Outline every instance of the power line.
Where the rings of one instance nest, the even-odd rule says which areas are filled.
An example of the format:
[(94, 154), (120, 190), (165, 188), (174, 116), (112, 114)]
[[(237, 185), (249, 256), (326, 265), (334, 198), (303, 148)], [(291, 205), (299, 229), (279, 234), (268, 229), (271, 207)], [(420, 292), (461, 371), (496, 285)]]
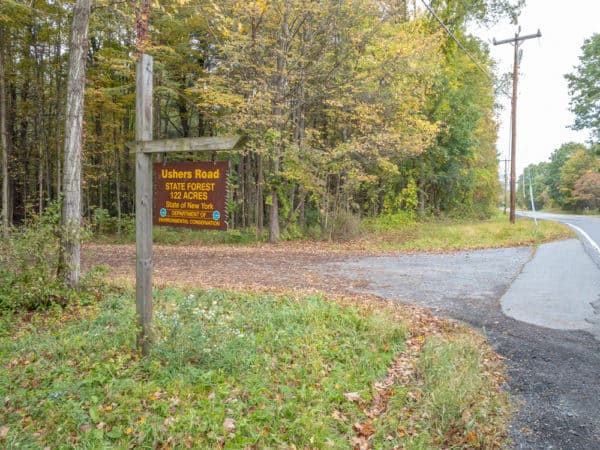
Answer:
[[(440, 25), (443, 29), (454, 41), (465, 54), (476, 66), (486, 77), (489, 81), (495, 84), (497, 80), (466, 48), (460, 41), (452, 32), (436, 13), (424, 0), (420, 0), (426, 8), (432, 15)], [(499, 92), (510, 98), (510, 96), (504, 89), (499, 89)]]

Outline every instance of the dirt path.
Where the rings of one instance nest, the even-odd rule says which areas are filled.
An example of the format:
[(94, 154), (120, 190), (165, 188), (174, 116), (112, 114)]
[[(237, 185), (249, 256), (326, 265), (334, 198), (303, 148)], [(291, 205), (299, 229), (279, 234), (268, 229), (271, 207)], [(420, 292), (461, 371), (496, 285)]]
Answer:
[[(344, 277), (334, 277), (321, 271), (319, 265), (345, 261), (359, 258), (357, 253), (346, 251), (334, 251), (326, 244), (322, 246), (310, 243), (304, 245), (295, 244), (244, 246), (176, 246), (154, 245), (153, 250), (154, 273), (153, 280), (156, 285), (173, 284), (203, 288), (237, 288), (286, 289), (340, 293), (347, 292), (349, 280)], [(108, 266), (112, 279), (135, 279), (135, 245), (115, 245), (87, 244), (84, 249), (82, 260), (84, 270), (95, 265), (103, 265)]]

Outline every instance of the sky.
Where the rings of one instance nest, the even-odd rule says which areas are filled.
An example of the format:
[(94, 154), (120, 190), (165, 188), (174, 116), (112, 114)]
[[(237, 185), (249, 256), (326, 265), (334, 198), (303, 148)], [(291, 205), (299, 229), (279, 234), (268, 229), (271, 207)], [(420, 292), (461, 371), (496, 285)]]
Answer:
[[(527, 0), (519, 18), (520, 36), (535, 34), (539, 28), (543, 37), (522, 41), (520, 47), (523, 51), (519, 74), (517, 110), (517, 137), (516, 156), (517, 174), (521, 174), (526, 166), (548, 160), (552, 152), (564, 143), (571, 142), (587, 143), (589, 135), (588, 131), (574, 131), (568, 127), (574, 123), (574, 117), (569, 110), (569, 99), (568, 86), (564, 74), (573, 73), (582, 53), (581, 48), (585, 40), (595, 33), (600, 33), (600, 0)], [(490, 45), (491, 55), (498, 63), (498, 74), (512, 72), (514, 49), (511, 44), (493, 45), (492, 39), (501, 40), (514, 37), (519, 28), (506, 22), (486, 30), (478, 29), (471, 32)], [(498, 98), (505, 108), (498, 114), (501, 124), (499, 132), (498, 151), (500, 159), (510, 159), (510, 125), (511, 117), (510, 98)]]

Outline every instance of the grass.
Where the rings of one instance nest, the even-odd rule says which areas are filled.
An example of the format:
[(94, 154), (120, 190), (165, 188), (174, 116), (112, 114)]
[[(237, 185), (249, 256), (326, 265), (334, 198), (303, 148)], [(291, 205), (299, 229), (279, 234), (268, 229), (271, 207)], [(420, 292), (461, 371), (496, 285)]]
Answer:
[(518, 217), (515, 224), (510, 224), (507, 216), (500, 215), (488, 220), (463, 222), (459, 221), (447, 222), (449, 221), (418, 223), (410, 224), (394, 229), (369, 233), (364, 239), (363, 248), (388, 251), (394, 250), (407, 251), (444, 251), (536, 245), (546, 242), (575, 236), (572, 230), (560, 223), (549, 221), (538, 221), (538, 228), (532, 220)]
[[(390, 448), (388, 447), (418, 449), (446, 448), (448, 442), (454, 442), (454, 447), (475, 448), (497, 448), (502, 445), (503, 430), (499, 425), (506, 417), (505, 394), (496, 387), (493, 392), (486, 392), (498, 376), (499, 367), (485, 356), (481, 349), (485, 347), (480, 338), (470, 333), (459, 332), (450, 336), (434, 336), (424, 344), (420, 357), (417, 372), (421, 388), (405, 395), (411, 395), (414, 400), (407, 409), (403, 396), (397, 396), (394, 400), (394, 409), (404, 407), (400, 416), (388, 414), (381, 421), (379, 430), (372, 440), (375, 448)], [(427, 416), (427, 421), (418, 419)]]
[[(361, 237), (350, 240), (343, 240), (331, 243), (332, 250), (339, 249), (374, 251), (428, 251), (433, 252), (536, 245), (547, 242), (576, 236), (569, 227), (557, 222), (539, 220), (537, 227), (531, 219), (517, 217), (515, 224), (510, 224), (506, 215), (500, 214), (488, 220), (454, 220), (446, 219), (417, 222), (405, 213), (391, 216), (383, 216), (376, 219), (364, 219), (361, 226)], [(222, 244), (251, 245), (265, 240), (265, 236), (258, 236), (255, 229), (220, 231), (190, 230), (168, 227), (154, 227), (154, 242), (169, 245), (193, 245), (197, 244), (210, 245)], [(133, 237), (129, 236), (124, 240), (115, 236), (101, 235), (94, 238), (95, 242), (116, 243), (130, 242)]]
[[(374, 448), (391, 448), (394, 441), (410, 448), (455, 447), (477, 442), (498, 442), (502, 439), (506, 396), (498, 391), (499, 379), (489, 376), (489, 348), (469, 333), (446, 332), (441, 340), (384, 309), (367, 309), (326, 300), (320, 296), (269, 295), (215, 291), (184, 291), (167, 288), (155, 292), (155, 343), (151, 356), (141, 359), (135, 355), (135, 316), (132, 292), (109, 294), (95, 305), (0, 317), (0, 446), (8, 448), (352, 448), (359, 430), (371, 437)], [(386, 377), (400, 355), (413, 355), (408, 367), (416, 367), (413, 374), (387, 388), (383, 414), (372, 420), (371, 432), (355, 425), (367, 422), (369, 406), (382, 399), (374, 383)], [(411, 434), (402, 430), (417, 430), (421, 435), (405, 439)]]

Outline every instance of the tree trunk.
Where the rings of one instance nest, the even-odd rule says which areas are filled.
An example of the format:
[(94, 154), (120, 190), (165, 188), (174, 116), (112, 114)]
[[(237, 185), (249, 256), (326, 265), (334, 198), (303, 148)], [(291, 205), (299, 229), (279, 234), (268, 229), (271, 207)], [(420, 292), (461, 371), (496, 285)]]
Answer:
[(281, 28), (281, 33), (279, 45), (279, 52), (276, 58), (277, 71), (275, 79), (275, 95), (273, 109), (273, 114), (275, 123), (275, 127), (279, 135), (272, 163), (272, 171), (276, 186), (271, 188), (270, 222), (269, 223), (269, 239), (271, 243), (277, 242), (280, 238), (279, 215), (279, 206), (277, 186), (280, 182), (280, 165), (285, 145), (284, 128), (284, 109), (285, 95), (284, 91), (285, 81), (286, 54), (287, 52), (289, 31), (288, 26), (290, 6), (286, 0), (285, 11), (283, 17)]
[(256, 160), (258, 174), (257, 177), (256, 208), (256, 220), (257, 232), (262, 235), (264, 228), (264, 201), (263, 197), (264, 177), (263, 158), (257, 153)]
[[(269, 213), (270, 213), (269, 232), (269, 241), (272, 243), (278, 242), (280, 238), (279, 215), (279, 210), (277, 189), (272, 187), (271, 192), (271, 203)], [(279, 164), (278, 162), (279, 158), (275, 158), (274, 165), (278, 168), (275, 170), (274, 168), (274, 173), (279, 173)]]
[[(115, 183), (116, 187), (115, 192), (116, 199), (115, 200), (117, 215), (118, 220), (117, 225), (118, 234), (121, 235), (121, 220), (122, 216), (121, 203), (121, 178), (120, 174), (121, 170), (117, 136), (117, 130), (116, 126), (113, 129), (113, 146), (114, 150), (115, 172)], [(113, 122), (116, 124), (116, 115), (117, 114), (113, 113)]]
[(64, 272), (66, 285), (73, 288), (78, 288), (80, 275), (81, 205), (82, 201), (81, 182), (81, 163), (83, 127), (83, 115), (85, 80), (85, 68), (90, 12), (90, 0), (77, 0), (74, 10), (70, 45), (69, 70), (67, 84), (67, 94), (64, 159), (63, 189), (64, 193), (62, 217), (63, 231)]
[[(5, 71), (4, 60), (4, 48), (0, 45), (0, 143), (2, 147), (2, 231), (4, 238), (8, 237), (9, 227), (9, 215), (8, 190), (9, 186), (8, 179), (8, 149), (6, 105), (7, 101), (6, 94)], [(0, 31), (0, 42), (4, 42), (4, 37)]]
[[(61, 71), (57, 69), (56, 78), (56, 129), (55, 133), (56, 161), (56, 195), (59, 199), (62, 192), (62, 181), (61, 176), (62, 172), (61, 149), (61, 145), (60, 136), (61, 132), (60, 128), (61, 120), (60, 122), (61, 99)], [(56, 67), (60, 67), (61, 48), (60, 43), (60, 28), (57, 32), (58, 34), (56, 46)]]

